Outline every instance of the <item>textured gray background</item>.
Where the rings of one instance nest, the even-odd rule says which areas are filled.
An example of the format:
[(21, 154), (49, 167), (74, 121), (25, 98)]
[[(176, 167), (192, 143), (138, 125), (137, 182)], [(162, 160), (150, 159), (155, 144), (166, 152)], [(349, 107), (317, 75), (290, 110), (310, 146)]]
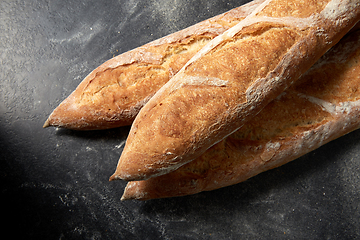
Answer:
[(241, 5), (248, 1), (202, 0), (103, 0), (39, 0), (27, 1), (1, 0), (0, 5), (0, 165), (2, 212), (4, 232), (28, 239), (349, 239), (360, 238), (360, 180), (360, 156), (360, 131), (353, 132), (295, 161), (277, 169), (266, 172), (245, 182), (226, 188), (185, 197), (139, 202), (135, 201), (121, 202), (120, 198), (126, 183), (121, 181), (108, 182), (108, 178), (114, 171), (128, 133), (128, 127), (105, 131), (79, 132), (52, 128), (42, 129), (42, 125), (53, 109), (70, 94), (88, 73), (103, 62), (116, 55)]

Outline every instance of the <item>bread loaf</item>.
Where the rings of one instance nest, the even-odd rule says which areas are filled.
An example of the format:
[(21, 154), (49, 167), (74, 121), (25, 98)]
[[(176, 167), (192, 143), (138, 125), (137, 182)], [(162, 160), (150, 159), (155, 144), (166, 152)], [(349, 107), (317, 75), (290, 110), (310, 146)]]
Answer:
[(53, 126), (79, 130), (105, 129), (130, 125), (141, 108), (155, 93), (164, 84), (185, 65), (185, 63), (209, 41), (237, 23), (252, 12), (263, 0), (256, 0), (247, 4), (172, 34), (120, 55), (109, 60), (90, 73), (80, 84), (73, 93), (62, 102), (51, 114), (45, 123), (44, 127)]
[(140, 111), (133, 124), (115, 173), (110, 179), (142, 180), (168, 173), (197, 158), (210, 147), (238, 129), (250, 120), (305, 72), (331, 47), (337, 43), (359, 20), (360, 12), (360, 2), (356, 0), (266, 0), (261, 4), (247, 17), (239, 23), (211, 41), (190, 60), (175, 76), (160, 89)]
[(168, 174), (143, 181), (129, 182), (124, 192), (122, 200), (135, 199), (143, 200), (188, 195), (211, 190), (238, 183), (269, 169), (282, 165), (332, 140), (360, 127), (360, 30), (347, 36), (338, 44), (327, 53), (291, 87), (268, 105), (250, 122), (231, 135), (209, 149), (201, 156), (195, 160)]

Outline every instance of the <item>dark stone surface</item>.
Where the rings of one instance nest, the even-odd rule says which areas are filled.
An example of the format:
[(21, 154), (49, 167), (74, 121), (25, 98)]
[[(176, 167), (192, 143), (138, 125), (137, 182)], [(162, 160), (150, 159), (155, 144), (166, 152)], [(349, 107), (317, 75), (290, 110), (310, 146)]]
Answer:
[(126, 183), (121, 181), (108, 182), (108, 178), (114, 171), (129, 129), (128, 127), (104, 131), (80, 132), (51, 128), (42, 129), (42, 125), (52, 110), (73, 91), (83, 78), (93, 69), (111, 57), (183, 28), (241, 5), (248, 1), (200, 0), (195, 1), (175, 0), (106, 0), (102, 1), (86, 0), (39, 0), (27, 1), (1, 0), (0, 5), (0, 165), (2, 212), (4, 232), (12, 234), (12, 238), (27, 239), (351, 239), (360, 238), (360, 156), (360, 131), (353, 132), (287, 165), (264, 173), (245, 182), (226, 188), (185, 197), (139, 202), (135, 201), (121, 202), (120, 198)]

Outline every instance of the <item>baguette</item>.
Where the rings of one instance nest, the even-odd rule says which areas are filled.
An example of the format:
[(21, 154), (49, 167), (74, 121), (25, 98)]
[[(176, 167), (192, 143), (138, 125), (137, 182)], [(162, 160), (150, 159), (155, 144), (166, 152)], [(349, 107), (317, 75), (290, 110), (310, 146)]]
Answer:
[(328, 142), (360, 127), (360, 30), (348, 35), (327, 53), (291, 87), (268, 105), (255, 117), (251, 123), (245, 124), (242, 128), (209, 149), (200, 157), (175, 171), (168, 174), (143, 181), (128, 182), (121, 200), (137, 199), (142, 200), (189, 195), (204, 191), (212, 190), (241, 182), (262, 172), (284, 164), (297, 158)]
[(357, 22), (360, 16), (360, 2), (356, 0), (323, 0), (319, 1), (309, 0), (266, 0), (261, 4), (247, 17), (239, 23), (211, 41), (201, 50), (167, 83), (141, 109), (132, 126), (116, 170), (109, 179), (142, 180), (168, 173), (197, 158), (213, 145), (237, 130), (257, 114), (270, 102), (278, 96), (316, 62), (327, 50), (338, 42)]
[(252, 12), (258, 6), (265, 0), (256, 0), (249, 3), (175, 33), (169, 35), (140, 47), (117, 56), (109, 60), (91, 72), (67, 98), (53, 111), (45, 122), (44, 127), (52, 126), (78, 130), (87, 130), (106, 129), (130, 125), (141, 108), (155, 93), (162, 86), (185, 65), (185, 63), (209, 41), (236, 24)]

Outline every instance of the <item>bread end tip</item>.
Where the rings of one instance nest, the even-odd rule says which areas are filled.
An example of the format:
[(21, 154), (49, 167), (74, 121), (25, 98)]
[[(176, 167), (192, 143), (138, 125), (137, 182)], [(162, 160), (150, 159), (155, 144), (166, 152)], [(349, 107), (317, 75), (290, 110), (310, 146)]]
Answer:
[(123, 194), (120, 200), (122, 201), (131, 200), (128, 198), (124, 195)]
[(115, 174), (113, 174), (109, 179), (110, 182), (116, 180), (121, 180), (121, 178)]
[(43, 127), (44, 128), (46, 128), (50, 126), (50, 124), (49, 119), (47, 119), (44, 124)]

